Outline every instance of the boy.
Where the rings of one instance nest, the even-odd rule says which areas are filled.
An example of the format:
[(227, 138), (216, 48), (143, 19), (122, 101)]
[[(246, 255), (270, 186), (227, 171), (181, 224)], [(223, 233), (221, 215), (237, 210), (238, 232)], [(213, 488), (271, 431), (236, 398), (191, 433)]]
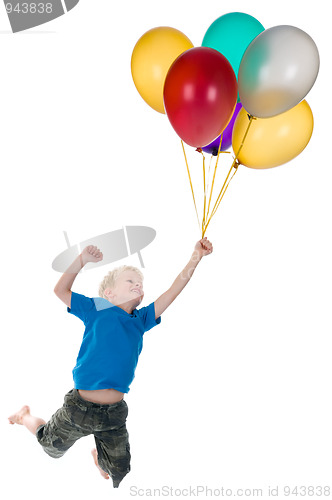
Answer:
[(59, 458), (81, 437), (93, 434), (97, 446), (92, 452), (95, 463), (103, 477), (107, 479), (111, 476), (114, 487), (118, 487), (121, 481), (130, 470), (130, 451), (126, 421), (128, 412), (127, 405), (123, 398), (133, 380), (138, 358), (142, 348), (143, 333), (160, 323), (160, 316), (186, 286), (202, 257), (213, 252), (212, 244), (205, 238), (197, 242), (192, 255), (188, 263), (169, 289), (149, 306), (137, 309), (143, 298), (143, 276), (138, 269), (128, 266), (119, 267), (105, 277), (100, 286), (99, 293), (100, 297), (94, 299), (72, 292), (71, 288), (78, 273), (89, 262), (100, 262), (104, 255), (94, 246), (87, 246), (62, 276), (55, 287), (54, 292), (67, 306), (67, 311), (75, 315), (85, 323), (84, 336), (73, 373), (75, 388), (65, 395), (64, 404), (51, 418), (47, 424), (42, 418), (31, 416), (29, 406), (23, 406), (20, 411), (8, 418), (10, 423), (23, 425), (34, 434), (46, 453), (54, 458)]

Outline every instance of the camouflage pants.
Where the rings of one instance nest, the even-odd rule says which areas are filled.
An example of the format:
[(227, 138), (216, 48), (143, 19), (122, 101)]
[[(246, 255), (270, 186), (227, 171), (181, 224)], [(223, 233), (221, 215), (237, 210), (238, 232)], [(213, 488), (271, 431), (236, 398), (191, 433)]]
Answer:
[(63, 406), (56, 412), (46, 424), (39, 426), (36, 432), (37, 439), (47, 454), (54, 458), (60, 458), (79, 438), (92, 434), (94, 435), (98, 454), (98, 461), (101, 468), (110, 475), (113, 481), (113, 486), (118, 487), (120, 482), (130, 470), (130, 448), (128, 440), (128, 434), (125, 423), (129, 411), (125, 400), (109, 405), (103, 405), (84, 400), (74, 388), (65, 395)]

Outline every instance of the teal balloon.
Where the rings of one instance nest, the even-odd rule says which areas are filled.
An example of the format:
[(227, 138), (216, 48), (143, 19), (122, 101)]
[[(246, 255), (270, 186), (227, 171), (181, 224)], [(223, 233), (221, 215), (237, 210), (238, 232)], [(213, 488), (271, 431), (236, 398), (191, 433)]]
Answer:
[(229, 61), (237, 77), (242, 57), (247, 48), (257, 35), (258, 35), (265, 29), (259, 21), (253, 17), (247, 14), (238, 12), (229, 13), (220, 17), (210, 25), (203, 39), (202, 46), (212, 48), (222, 53)]

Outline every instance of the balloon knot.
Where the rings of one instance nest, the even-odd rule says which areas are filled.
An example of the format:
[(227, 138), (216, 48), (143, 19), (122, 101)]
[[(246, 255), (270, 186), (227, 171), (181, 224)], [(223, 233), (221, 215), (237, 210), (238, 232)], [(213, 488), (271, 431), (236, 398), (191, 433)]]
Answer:
[(197, 152), (202, 153), (202, 147), (201, 149), (200, 147), (196, 149)]

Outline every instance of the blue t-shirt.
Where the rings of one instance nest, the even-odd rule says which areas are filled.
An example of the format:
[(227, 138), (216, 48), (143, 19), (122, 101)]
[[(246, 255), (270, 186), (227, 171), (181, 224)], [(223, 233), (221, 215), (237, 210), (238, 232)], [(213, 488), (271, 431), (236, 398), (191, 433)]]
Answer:
[(143, 333), (160, 323), (161, 317), (155, 319), (155, 312), (154, 303), (140, 309), (136, 309), (130, 314), (102, 298), (89, 298), (83, 295), (72, 292), (71, 301), (71, 307), (66, 310), (76, 316), (84, 322), (85, 330), (82, 342), (73, 372), (75, 388), (85, 390), (96, 390), (113, 388), (124, 393), (128, 393), (130, 385), (134, 378), (137, 362), (143, 346)]

